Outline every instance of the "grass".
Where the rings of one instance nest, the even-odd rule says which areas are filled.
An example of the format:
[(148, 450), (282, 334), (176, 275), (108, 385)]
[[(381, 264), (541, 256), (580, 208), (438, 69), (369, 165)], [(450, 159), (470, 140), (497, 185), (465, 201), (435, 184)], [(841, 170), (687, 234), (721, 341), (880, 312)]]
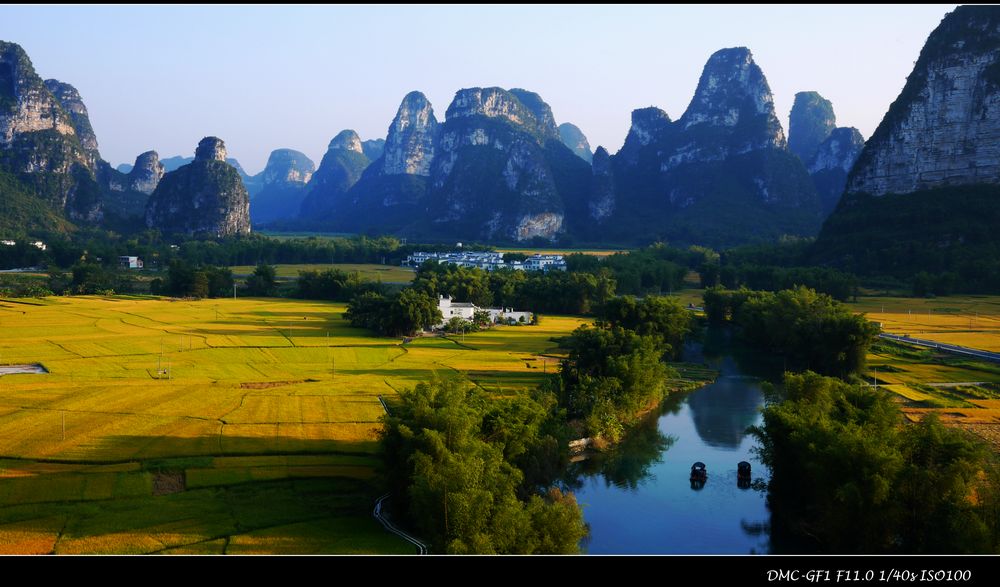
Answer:
[[(434, 375), (465, 371), (480, 386), (503, 393), (531, 388), (558, 370), (557, 337), (566, 336), (585, 319), (544, 315), (539, 326), (502, 327), (457, 338), (418, 338), (407, 344), (350, 327), (343, 319), (344, 304), (256, 298), (180, 301), (170, 299), (90, 296), (0, 302), (0, 364), (42, 363), (49, 374), (0, 376), (0, 553), (31, 553), (412, 552), (410, 544), (384, 531), (369, 513), (380, 488), (375, 451), (382, 410), (379, 395), (392, 405), (398, 392)], [(162, 472), (184, 473), (183, 492), (153, 496), (153, 488)], [(170, 379), (158, 376), (158, 369), (169, 366)]]
[[(300, 271), (324, 271), (330, 269), (339, 269), (346, 272), (358, 272), (361, 277), (373, 281), (381, 281), (385, 283), (411, 283), (415, 277), (415, 270), (408, 268), (391, 265), (369, 264), (277, 264), (276, 269), (276, 275), (279, 280), (294, 280), (298, 278)], [(254, 270), (256, 266), (230, 266), (235, 278), (244, 278), (250, 275)]]

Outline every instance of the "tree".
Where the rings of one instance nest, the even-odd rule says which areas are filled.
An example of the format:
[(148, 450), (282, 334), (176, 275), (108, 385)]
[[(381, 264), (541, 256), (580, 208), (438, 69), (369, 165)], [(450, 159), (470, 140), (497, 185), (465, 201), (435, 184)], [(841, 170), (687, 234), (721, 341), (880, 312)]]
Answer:
[(678, 375), (661, 361), (666, 347), (658, 337), (638, 335), (633, 331), (616, 326), (608, 328), (594, 328), (584, 325), (574, 331), (573, 335), (562, 342), (561, 346), (569, 349), (569, 356), (562, 364), (559, 396), (570, 417), (578, 418), (586, 423), (591, 434), (601, 436), (613, 441), (621, 437), (625, 425), (631, 424), (643, 409), (662, 400), (667, 392), (666, 377)]
[(454, 316), (448, 320), (445, 325), (445, 330), (450, 333), (463, 333), (469, 331), (471, 324), (466, 320), (459, 316)]
[(276, 274), (276, 270), (273, 266), (261, 263), (255, 269), (251, 275), (246, 280), (246, 284), (249, 294), (253, 296), (269, 297), (275, 295), (277, 290)]
[(613, 327), (617, 326), (634, 331), (638, 334), (660, 337), (666, 345), (666, 352), (673, 357), (679, 357), (683, 346), (684, 337), (689, 333), (691, 320), (690, 312), (683, 307), (677, 298), (662, 296), (648, 296), (638, 303), (632, 296), (622, 296), (608, 301), (603, 305), (599, 314), (601, 323)]
[(475, 310), (473, 314), (472, 323), (479, 327), (486, 327), (490, 325), (492, 320), (489, 312), (485, 310)]
[(394, 296), (386, 297), (374, 292), (366, 292), (352, 299), (344, 316), (353, 326), (371, 329), (388, 336), (407, 336), (415, 334), (418, 330), (430, 328), (440, 323), (443, 319), (436, 300), (425, 293), (408, 288)]
[(208, 275), (203, 271), (196, 271), (194, 274), (190, 292), (189, 292), (192, 297), (199, 298), (205, 298), (209, 296), (210, 289)]
[(878, 328), (863, 315), (856, 315), (847, 307), (837, 302), (827, 295), (802, 286), (773, 293), (746, 290), (730, 291), (713, 288), (707, 289), (703, 296), (708, 319), (715, 324), (728, 320), (737, 325), (742, 338), (755, 346), (789, 357), (794, 367), (811, 369), (818, 372), (843, 378), (863, 372), (868, 348), (878, 335)]
[(71, 288), (74, 293), (79, 294), (101, 294), (115, 290), (116, 281), (113, 273), (104, 269), (99, 265), (92, 263), (79, 263), (72, 268), (72, 277)]
[(862, 384), (851, 384), (811, 372), (785, 375), (785, 401), (765, 407), (763, 425), (753, 430), (760, 440), (759, 456), (772, 472), (768, 488), (772, 514), (772, 540), (783, 550), (806, 545), (806, 550), (831, 553), (984, 553), (997, 551), (998, 522), (993, 504), (997, 504), (998, 484), (986, 474), (996, 465), (981, 443), (963, 431), (944, 427), (934, 415), (926, 416), (917, 424), (907, 424), (890, 396)]
[(233, 292), (234, 280), (231, 269), (227, 267), (210, 267), (204, 267), (203, 271), (207, 280), (207, 297), (224, 297), (229, 295)]
[(524, 488), (524, 475), (513, 461), (549, 444), (541, 433), (548, 410), (524, 395), (512, 400), (492, 399), (462, 378), (436, 379), (401, 393), (401, 404), (386, 418), (380, 444), (387, 475), (394, 496), (422, 537), (430, 541), (436, 550), (454, 553), (577, 553), (579, 541), (586, 532), (579, 507), (571, 495), (553, 489), (542, 495), (530, 490), (526, 499), (518, 499), (519, 489)]

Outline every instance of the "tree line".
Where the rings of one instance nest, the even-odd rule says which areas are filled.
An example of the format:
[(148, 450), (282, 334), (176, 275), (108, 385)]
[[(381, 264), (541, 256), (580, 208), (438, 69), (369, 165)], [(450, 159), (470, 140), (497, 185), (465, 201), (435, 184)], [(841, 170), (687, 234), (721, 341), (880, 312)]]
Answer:
[(567, 418), (581, 422), (586, 435), (616, 443), (641, 413), (663, 400), (669, 390), (668, 379), (678, 377), (678, 373), (663, 361), (680, 356), (684, 338), (691, 330), (691, 316), (675, 297), (649, 296), (640, 301), (627, 295), (609, 301), (601, 307), (599, 320), (592, 326), (584, 325), (560, 341), (560, 347), (568, 350), (568, 357), (561, 362), (559, 377), (546, 382), (547, 388), (557, 399)]
[(703, 295), (705, 313), (709, 322), (715, 324), (731, 323), (736, 326), (742, 339), (755, 348), (787, 357), (793, 370), (810, 369), (823, 374), (844, 378), (864, 372), (867, 349), (878, 335), (878, 327), (830, 297), (805, 287), (801, 286), (794, 289), (771, 292), (752, 291), (747, 289), (727, 290), (718, 287), (707, 289)]
[(557, 416), (554, 402), (543, 394), (492, 397), (463, 378), (435, 379), (400, 393), (400, 401), (385, 418), (380, 444), (394, 507), (421, 538), (430, 542), (435, 551), (459, 554), (567, 554), (579, 552), (579, 543), (586, 533), (582, 513), (572, 493), (564, 493), (552, 483), (568, 462), (565, 432)]
[(896, 554), (1000, 553), (1000, 468), (995, 455), (970, 433), (943, 425), (935, 413), (926, 414), (918, 423), (907, 423), (891, 397), (861, 382), (852, 383), (808, 372), (784, 376), (784, 401), (766, 407), (762, 425), (753, 430), (761, 441), (760, 458), (772, 471), (768, 485), (772, 541), (781, 552)]

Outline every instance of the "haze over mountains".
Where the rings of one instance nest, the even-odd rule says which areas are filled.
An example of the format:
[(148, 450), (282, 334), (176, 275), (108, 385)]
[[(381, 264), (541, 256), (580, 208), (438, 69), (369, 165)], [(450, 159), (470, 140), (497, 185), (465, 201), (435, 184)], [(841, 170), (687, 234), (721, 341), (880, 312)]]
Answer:
[(638, 244), (655, 241), (722, 246), (777, 239), (784, 235), (814, 236), (833, 209), (835, 218), (856, 193), (877, 196), (1000, 182), (1000, 113), (994, 96), (998, 48), (995, 7), (963, 7), (950, 14), (930, 37), (906, 86), (867, 145), (855, 127), (838, 127), (833, 104), (814, 91), (797, 93), (786, 137), (766, 77), (747, 47), (724, 48), (709, 56), (688, 108), (676, 118), (654, 106), (634, 110), (628, 136), (619, 152), (591, 146), (582, 130), (557, 116), (541, 96), (524, 88), (478, 87), (459, 89), (442, 116), (419, 90), (404, 96), (384, 138), (364, 140), (349, 128), (335, 135), (318, 166), (301, 152), (288, 148), (274, 149), (264, 170), (250, 177), (234, 159), (217, 158), (224, 148), (220, 139), (208, 156), (160, 158), (156, 150), (140, 154), (134, 165), (114, 167), (102, 160), (83, 98), (69, 83), (39, 78), (21, 47), (0, 42), (0, 211), (5, 212), (0, 229), (25, 231), (87, 225), (213, 235), (244, 234), (251, 225), (370, 234), (389, 233), (425, 240)]

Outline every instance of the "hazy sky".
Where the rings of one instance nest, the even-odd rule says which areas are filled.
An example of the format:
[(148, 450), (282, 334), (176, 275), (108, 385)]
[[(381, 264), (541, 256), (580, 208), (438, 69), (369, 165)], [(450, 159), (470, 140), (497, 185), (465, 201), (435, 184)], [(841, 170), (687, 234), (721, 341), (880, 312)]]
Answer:
[(723, 47), (749, 46), (773, 90), (777, 112), (787, 133), (788, 114), (796, 91), (815, 90), (833, 102), (839, 126), (856, 126), (867, 139), (901, 89), (928, 34), (955, 5), (817, 6), (257, 6), (0, 6), (0, 40), (17, 42), (27, 51), (39, 75), (75, 84), (87, 105), (103, 157), (113, 163), (132, 162), (138, 153), (154, 148), (163, 157), (192, 154), (201, 137), (217, 134), (251, 175), (261, 170), (272, 149), (287, 147), (303, 151), (318, 164), (330, 139), (343, 128), (354, 128), (363, 139), (383, 138), (403, 96), (412, 89), (425, 92), (441, 121), (455, 92), (464, 86), (522, 87), (537, 92), (552, 106), (557, 123), (573, 122), (583, 130), (593, 147), (604, 144), (613, 154), (623, 144), (633, 108), (656, 105), (676, 120), (688, 105), (708, 55)]

